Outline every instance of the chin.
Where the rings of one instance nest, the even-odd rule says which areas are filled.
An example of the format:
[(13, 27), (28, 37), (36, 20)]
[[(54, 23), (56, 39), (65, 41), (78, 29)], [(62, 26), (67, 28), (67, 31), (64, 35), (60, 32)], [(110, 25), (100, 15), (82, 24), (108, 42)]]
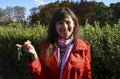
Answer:
[(59, 36), (64, 39), (68, 39), (72, 36), (70, 35), (61, 35), (63, 36)]
[(68, 36), (64, 37), (64, 39), (69, 39), (70, 37), (71, 36)]

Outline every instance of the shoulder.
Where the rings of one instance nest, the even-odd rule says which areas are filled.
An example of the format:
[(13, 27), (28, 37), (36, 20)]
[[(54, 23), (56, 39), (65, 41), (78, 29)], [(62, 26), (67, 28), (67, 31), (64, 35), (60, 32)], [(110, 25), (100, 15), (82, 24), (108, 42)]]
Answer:
[(90, 45), (88, 44), (90, 43), (82, 39), (78, 38), (76, 38), (76, 42), (78, 43)]
[(76, 38), (75, 41), (75, 48), (79, 50), (84, 50), (89, 49), (90, 45), (89, 42), (87, 42), (79, 38)]
[(40, 42), (39, 41), (40, 53), (40, 59), (44, 60), (42, 59), (44, 59), (49, 45), (49, 41), (47, 41), (46, 39), (44, 40)]
[(48, 40), (44, 40), (40, 42), (39, 45), (41, 47), (48, 47), (49, 43), (50, 44)]
[(84, 46), (89, 45), (90, 45), (89, 42), (82, 40), (84, 39), (76, 38), (76, 44), (78, 44), (79, 46), (79, 44)]

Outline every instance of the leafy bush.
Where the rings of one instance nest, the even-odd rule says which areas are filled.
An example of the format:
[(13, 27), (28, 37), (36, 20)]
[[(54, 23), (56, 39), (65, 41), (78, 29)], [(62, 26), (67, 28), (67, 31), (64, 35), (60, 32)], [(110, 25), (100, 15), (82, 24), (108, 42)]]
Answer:
[(21, 58), (21, 60), (20, 61), (16, 60), (19, 58), (17, 56), (18, 52), (17, 54), (17, 49), (15, 45), (17, 43), (23, 44), (25, 41), (29, 39), (36, 48), (38, 51), (38, 42), (39, 42), (47, 36), (47, 28), (43, 27), (39, 25), (39, 26), (32, 28), (27, 28), (17, 27), (19, 28), (11, 27), (0, 27), (0, 65), (1, 63), (0, 70), (0, 78), (5, 79), (29, 79), (30, 77), (28, 73), (26, 63), (26, 59), (28, 55), (23, 52), (24, 54)]
[(113, 28), (108, 24), (107, 24), (102, 28), (99, 27), (99, 23), (95, 23), (93, 27), (88, 24), (86, 24), (82, 31), (83, 33), (84, 39), (85, 39), (89, 42), (91, 46), (91, 51), (92, 61), (91, 65), (92, 64), (93, 79), (119, 79), (120, 77), (119, 75), (120, 71), (120, 23), (116, 24), (115, 24)]

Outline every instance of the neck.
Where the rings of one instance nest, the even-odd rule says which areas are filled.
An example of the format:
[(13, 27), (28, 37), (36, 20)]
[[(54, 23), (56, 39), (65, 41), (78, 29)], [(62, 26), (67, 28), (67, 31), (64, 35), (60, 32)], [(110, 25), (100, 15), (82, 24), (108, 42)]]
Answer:
[(60, 37), (58, 39), (58, 44), (62, 47), (66, 47), (72, 43), (73, 41), (73, 35), (68, 39), (66, 40)]

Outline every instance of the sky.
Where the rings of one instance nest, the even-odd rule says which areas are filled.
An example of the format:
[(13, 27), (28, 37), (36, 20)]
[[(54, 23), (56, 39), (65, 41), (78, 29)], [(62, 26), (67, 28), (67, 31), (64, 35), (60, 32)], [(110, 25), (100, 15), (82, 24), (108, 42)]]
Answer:
[[(4, 9), (8, 6), (13, 7), (18, 6), (25, 7), (27, 11), (26, 12), (28, 13), (25, 13), (29, 15), (29, 10), (34, 7), (39, 7), (37, 6), (41, 5), (52, 2), (59, 1), (57, 0), (0, 0), (0, 8)], [(89, 1), (93, 1), (106, 3), (104, 4), (108, 6), (110, 5), (108, 4), (120, 2), (120, 0), (86, 0)], [(72, 1), (76, 1), (74, 2), (79, 1), (81, 0), (79, 0), (70, 0)], [(62, 0), (58, 0), (60, 1)]]

